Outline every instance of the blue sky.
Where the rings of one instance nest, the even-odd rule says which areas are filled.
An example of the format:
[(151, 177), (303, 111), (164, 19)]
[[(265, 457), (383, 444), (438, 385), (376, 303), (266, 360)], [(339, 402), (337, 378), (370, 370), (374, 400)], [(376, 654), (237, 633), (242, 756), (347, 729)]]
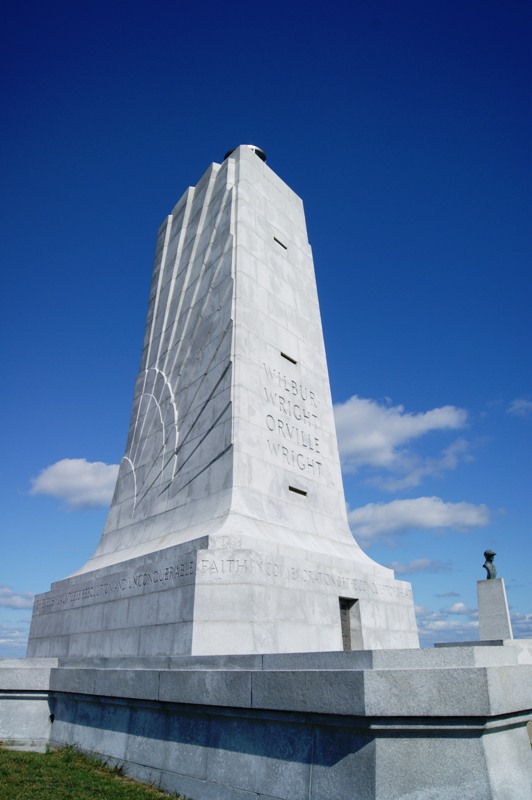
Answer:
[(531, 248), (530, 4), (516, 0), (317, 3), (171, 2), (20, 2), (4, 11), (3, 42), (2, 261), (3, 271), (1, 465), (0, 657), (24, 655), (33, 595), (81, 566), (95, 550), (103, 528), (114, 467), (123, 454), (143, 333), (156, 230), (187, 186), (195, 184), (209, 165), (238, 143), (253, 142), (266, 149), (269, 165), (303, 198), (314, 256), (350, 518), (355, 535), (370, 555), (412, 582), (423, 643), (476, 638), (476, 580), (484, 577), (482, 552), (494, 548), (499, 575), (505, 578), (516, 636), (532, 636), (532, 595), (530, 583), (532, 377), (530, 368)]

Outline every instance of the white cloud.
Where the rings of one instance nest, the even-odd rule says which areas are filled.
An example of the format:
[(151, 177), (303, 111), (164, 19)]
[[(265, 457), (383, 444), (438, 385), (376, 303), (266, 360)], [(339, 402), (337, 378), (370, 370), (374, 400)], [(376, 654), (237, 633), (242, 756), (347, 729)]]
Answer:
[(462, 602), (455, 602), (452, 606), (446, 609), (442, 609), (442, 613), (445, 613), (453, 615), (464, 615), (472, 617), (478, 617), (478, 612), (474, 609), (466, 605)]
[[(436, 642), (478, 641), (478, 609), (467, 606), (461, 602), (456, 602), (452, 606), (434, 611), (422, 606), (415, 606), (416, 616), (421, 646), (428, 646)], [(524, 613), (517, 611), (511, 611), (511, 620), (514, 636), (518, 639), (532, 638), (532, 613)]]
[(64, 501), (73, 508), (86, 508), (106, 505), (111, 501), (118, 473), (119, 466), (114, 464), (106, 464), (102, 462), (89, 462), (85, 459), (71, 459), (67, 458), (59, 461), (43, 470), (38, 477), (32, 480), (31, 494), (42, 494), (57, 498)]
[(355, 472), (365, 466), (399, 473), (400, 478), (378, 479), (384, 489), (395, 490), (418, 485), (426, 475), (439, 475), (444, 471), (455, 468), (466, 455), (467, 443), (461, 439), (449, 446), (439, 458), (424, 459), (412, 454), (407, 445), (430, 432), (462, 429), (467, 423), (467, 411), (453, 406), (446, 406), (419, 413), (407, 413), (402, 405), (381, 404), (372, 400), (353, 396), (346, 402), (335, 406), (335, 416), (340, 452), (344, 469), (348, 472)]
[(419, 572), (436, 573), (448, 571), (452, 570), (451, 562), (444, 562), (436, 560), (424, 559), (413, 560), (405, 564), (396, 561), (385, 565), (393, 570), (397, 575), (401, 575), (415, 573)]
[[(462, 603), (455, 603), (450, 608), (434, 611), (422, 606), (415, 606), (416, 616), (421, 645), (425, 647), (437, 642), (478, 641), (478, 613), (477, 609), (469, 607)], [(523, 613), (516, 611), (511, 613), (511, 620), (514, 636), (519, 639), (532, 638), (532, 613)]]
[(0, 626), (0, 658), (16, 658), (25, 656), (29, 631), (29, 627), (30, 620), (23, 620), (13, 624), (3, 622)]
[(514, 637), (520, 639), (528, 639), (532, 638), (532, 613), (523, 613), (516, 611), (511, 613), (511, 620)]
[(426, 476), (438, 477), (447, 471), (454, 470), (461, 461), (471, 460), (469, 453), (469, 443), (463, 439), (458, 439), (443, 451), (440, 457), (434, 458), (419, 459), (414, 457), (406, 458), (395, 464), (396, 468), (406, 470), (406, 474), (401, 477), (377, 477), (369, 479), (367, 482), (387, 491), (395, 492), (419, 486)]
[(531, 414), (532, 414), (532, 401), (526, 398), (521, 397), (513, 400), (510, 404), (507, 409), (507, 413), (516, 416), (524, 418)]
[(405, 499), (395, 500), (388, 503), (371, 503), (359, 508), (348, 511), (348, 517), (353, 533), (357, 539), (367, 544), (383, 536), (392, 535), (411, 528), (431, 530), (435, 529), (450, 528), (457, 530), (465, 530), (489, 524), (489, 509), (484, 504), (476, 505), (465, 502), (453, 503), (445, 502), (437, 497), (420, 497), (413, 499)]
[(478, 639), (478, 626), (477, 613), (475, 609), (470, 609), (462, 604), (453, 604), (457, 606), (463, 606), (463, 611), (452, 611), (448, 609), (442, 609), (438, 611), (434, 611), (421, 606), (415, 606), (416, 618), (420, 639), (420, 644), (425, 647), (437, 642), (473, 641)]
[(29, 592), (18, 593), (6, 586), (0, 586), (0, 607), (5, 607), (17, 609), (23, 609), (32, 608), (34, 599), (34, 594)]

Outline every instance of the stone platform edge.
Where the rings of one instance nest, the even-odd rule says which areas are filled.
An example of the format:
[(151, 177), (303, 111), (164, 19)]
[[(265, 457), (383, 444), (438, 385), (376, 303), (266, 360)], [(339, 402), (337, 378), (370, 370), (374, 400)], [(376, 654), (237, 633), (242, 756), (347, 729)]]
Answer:
[[(201, 800), (307, 800), (351, 798), (354, 790), (362, 800), (393, 800), (412, 796), (411, 789), (435, 800), (526, 800), (532, 787), (532, 762), (525, 724), (532, 715), (532, 640), (514, 640), (498, 646), (465, 646), (422, 650), (370, 651), (234, 656), (193, 656), (132, 659), (26, 659), (0, 660), (0, 740), (26, 748), (73, 746), (109, 763), (119, 765), (133, 778)], [(496, 752), (497, 770), (483, 769)]]
[(532, 640), (508, 640), (497, 646), (472, 643), (445, 648), (230, 656), (187, 656), (142, 658), (0, 659), (0, 692), (57, 692), (154, 701), (308, 713), (390, 717), (489, 716), (528, 710), (532, 705)]

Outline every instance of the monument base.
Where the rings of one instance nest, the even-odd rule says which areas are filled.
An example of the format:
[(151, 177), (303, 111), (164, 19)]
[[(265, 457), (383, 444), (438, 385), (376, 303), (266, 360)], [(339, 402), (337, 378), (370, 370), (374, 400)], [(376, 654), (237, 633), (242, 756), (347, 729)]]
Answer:
[(53, 583), (51, 591), (35, 599), (27, 657), (130, 657), (331, 651), (363, 649), (419, 647), (410, 583), (394, 580), (391, 571), (341, 558), (294, 548), (269, 548), (268, 543), (248, 537), (205, 537)]
[[(134, 778), (198, 800), (354, 800), (426, 800), (527, 800), (532, 794), (532, 762), (526, 724), (531, 715), (532, 679), (532, 641), (517, 640), (498, 647), (451, 647), (443, 649), (138, 659), (67, 659), (48, 662), (49, 682), (47, 693), (32, 674), (32, 659), (0, 663), (0, 720), (10, 720), (11, 731), (5, 723), (0, 735), (13, 741), (25, 724), (24, 699), (29, 710), (36, 692), (47, 695), (46, 727), (51, 746), (73, 746), (122, 769)], [(5, 713), (17, 696), (17, 716)], [(46, 669), (43, 659), (34, 668)]]

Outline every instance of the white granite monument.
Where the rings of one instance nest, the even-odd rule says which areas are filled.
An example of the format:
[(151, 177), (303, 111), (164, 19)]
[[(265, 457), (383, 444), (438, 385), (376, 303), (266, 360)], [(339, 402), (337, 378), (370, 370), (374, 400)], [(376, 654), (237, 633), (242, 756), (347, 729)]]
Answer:
[(348, 526), (312, 257), (301, 199), (266, 165), (261, 149), (245, 145), (230, 152), (222, 164), (212, 164), (196, 186), (188, 189), (159, 229), (141, 365), (137, 380), (128, 439), (104, 533), (93, 557), (74, 575), (55, 584), (35, 601), (28, 656), (120, 656), (268, 653), (418, 647), (411, 587), (362, 552)]
[[(19, 748), (75, 747), (124, 770), (126, 774), (169, 791), (204, 800), (354, 800), (528, 800), (532, 795), (532, 763), (526, 725), (532, 714), (532, 641), (516, 639), (446, 644), (434, 649), (418, 649), (410, 587), (361, 553), (347, 525), (316, 291), (301, 202), (260, 159), (261, 152), (244, 145), (210, 168), (195, 189), (189, 189), (160, 230), (146, 334), (127, 447), (105, 531), (93, 558), (79, 571), (36, 599), (27, 659), (0, 660), (0, 738)], [(498, 580), (481, 582), (490, 609)], [(499, 618), (487, 633), (501, 633)]]

